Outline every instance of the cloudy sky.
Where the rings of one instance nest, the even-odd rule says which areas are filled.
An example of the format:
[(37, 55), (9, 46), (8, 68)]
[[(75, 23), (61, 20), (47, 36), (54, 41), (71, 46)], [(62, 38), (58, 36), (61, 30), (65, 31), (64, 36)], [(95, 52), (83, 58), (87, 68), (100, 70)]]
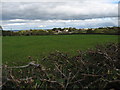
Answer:
[(36, 29), (48, 29), (56, 27), (60, 27), (62, 28), (67, 27), (86, 28), (106, 27), (109, 26), (118, 26), (118, 0), (84, 0), (68, 1), (64, 1), (66, 0), (59, 2), (47, 2), (49, 1), (43, 2), (2, 2), (2, 26), (4, 30), (17, 30)]

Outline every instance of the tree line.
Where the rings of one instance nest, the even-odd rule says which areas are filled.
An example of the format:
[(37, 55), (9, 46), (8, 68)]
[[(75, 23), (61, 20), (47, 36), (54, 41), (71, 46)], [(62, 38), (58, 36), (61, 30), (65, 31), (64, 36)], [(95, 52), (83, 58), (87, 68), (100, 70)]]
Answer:
[(68, 28), (55, 28), (47, 30), (39, 29), (40, 30), (35, 29), (25, 30), (17, 31), (13, 31), (7, 30), (9, 31), (3, 30), (2, 31), (2, 35), (5, 36), (25, 36), (40, 35), (52, 35), (59, 34), (57, 35), (62, 34), (119, 34), (120, 30), (120, 27), (108, 27), (102, 28), (104, 27), (96, 28), (92, 29), (94, 28), (83, 29), (79, 29), (70, 27)]

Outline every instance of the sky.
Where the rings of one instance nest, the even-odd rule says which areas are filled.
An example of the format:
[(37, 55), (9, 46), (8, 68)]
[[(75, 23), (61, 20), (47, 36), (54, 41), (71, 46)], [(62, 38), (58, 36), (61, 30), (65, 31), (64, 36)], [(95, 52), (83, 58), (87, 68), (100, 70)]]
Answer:
[(118, 26), (118, 0), (80, 0), (68, 1), (62, 0), (58, 2), (59, 1), (53, 1), (51, 2), (47, 0), (44, 2), (22, 2), (24, 1), (20, 2), (2, 2), (2, 14), (1, 12), (2, 17), (0, 20), (1, 22), (2, 20), (2, 26), (4, 30), (20, 30), (39, 29), (44, 29), (61, 28), (69, 27), (82, 28), (90, 28), (105, 27)]

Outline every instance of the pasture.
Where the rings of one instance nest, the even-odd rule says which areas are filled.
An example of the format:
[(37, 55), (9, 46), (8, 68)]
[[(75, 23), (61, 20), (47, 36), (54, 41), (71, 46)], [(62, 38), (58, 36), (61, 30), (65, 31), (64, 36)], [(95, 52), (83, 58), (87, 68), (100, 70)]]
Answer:
[[(72, 55), (76, 54), (77, 50), (87, 50), (89, 48), (93, 48), (98, 44), (103, 44), (109, 42), (118, 42), (118, 36), (116, 35), (47, 35), (49, 36), (45, 35), (47, 36), (7, 36), (3, 37), (2, 42), (2, 59), (3, 63), (8, 63), (10, 65), (20, 65), (28, 63), (31, 60), (38, 60), (36, 61), (41, 62), (42, 57), (46, 56), (47, 55), (51, 52), (53, 52), (57, 50), (59, 51), (68, 53)], [(28, 57), (33, 57), (29, 59), (28, 58)]]

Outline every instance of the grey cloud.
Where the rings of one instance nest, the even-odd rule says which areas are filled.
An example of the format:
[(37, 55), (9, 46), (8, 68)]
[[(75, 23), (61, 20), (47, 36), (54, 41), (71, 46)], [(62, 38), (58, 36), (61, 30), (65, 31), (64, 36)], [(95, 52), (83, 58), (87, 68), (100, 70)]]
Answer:
[(64, 20), (76, 20), (87, 19), (94, 18), (111, 17), (117, 17), (117, 5), (115, 4), (104, 4), (97, 2), (86, 2), (89, 0), (85, 0), (85, 1), (81, 3), (79, 2), (52, 2), (32, 3), (19, 3), (11, 2), (13, 3), (6, 2), (8, 3), (2, 3), (2, 18), (3, 20), (20, 19), (25, 19), (32, 20), (36, 19), (45, 20), (59, 19)]
[(7, 2), (2, 3), (2, 24), (4, 29), (14, 28), (15, 29), (28, 29), (40, 26), (44, 26), (45, 25), (47, 27), (42, 27), (40, 28), (45, 28), (62, 27), (73, 27), (82, 28), (93, 27), (112, 26), (117, 26), (117, 22), (118, 10), (118, 6), (119, 5), (111, 3), (106, 3), (107, 1), (111, 1), (109, 0), (101, 0), (101, 2), (97, 0), (91, 0), (93, 1), (87, 0), (82, 0), (82, 3), (81, 0), (77, 0), (76, 2), (41, 2), (37, 3), (31, 2), (33, 3), (27, 2), (22, 2), (24, 3), (16, 2)]

